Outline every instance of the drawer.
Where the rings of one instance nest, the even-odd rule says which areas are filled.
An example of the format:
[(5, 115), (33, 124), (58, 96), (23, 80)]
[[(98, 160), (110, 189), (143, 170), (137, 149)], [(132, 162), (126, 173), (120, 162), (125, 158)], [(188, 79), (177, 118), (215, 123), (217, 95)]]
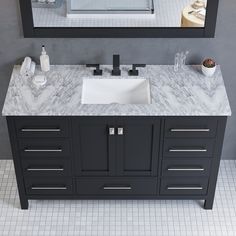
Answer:
[(22, 164), (23, 172), (25, 177), (34, 176), (71, 176), (72, 174), (71, 160), (58, 159), (58, 160), (53, 159), (49, 160), (48, 159), (32, 160), (28, 158), (26, 160), (26, 158), (22, 160)]
[(160, 194), (163, 195), (203, 195), (207, 194), (208, 182), (208, 178), (202, 177), (187, 177), (189, 178), (183, 177), (163, 177), (161, 181), (161, 185)]
[(57, 177), (52, 178), (42, 177), (34, 177), (30, 178), (25, 178), (25, 182), (26, 190), (27, 194), (32, 195), (50, 195), (59, 194), (63, 195), (72, 194), (73, 192), (73, 183), (72, 178)]
[(126, 178), (118, 177), (116, 178), (104, 177), (96, 178), (93, 177), (89, 178), (78, 178), (77, 181), (77, 193), (80, 195), (153, 195), (157, 193), (157, 178), (151, 178), (147, 177), (141, 178)]
[(211, 160), (212, 159), (206, 158), (197, 158), (193, 159), (189, 158), (164, 158), (162, 164), (162, 176), (187, 176), (185, 177), (192, 176), (207, 176), (210, 174)]
[(19, 145), (20, 153), (21, 157), (27, 157), (31, 158), (38, 157), (62, 157), (69, 156), (70, 154), (70, 143), (68, 139), (55, 139), (57, 138), (51, 139), (33, 139), (25, 138), (19, 140)]
[(189, 137), (214, 137), (216, 136), (217, 124), (217, 120), (216, 118), (206, 117), (190, 117), (192, 118), (186, 117), (175, 117), (177, 118), (173, 118), (165, 119), (165, 137), (184, 137), (182, 138)]
[(197, 138), (190, 138), (186, 139), (180, 138), (177, 139), (173, 138), (167, 138), (164, 141), (163, 157), (212, 157), (213, 155), (214, 146), (215, 140), (213, 139), (201, 138), (203, 139)]
[(15, 119), (15, 123), (17, 134), (17, 136), (21, 138), (28, 137), (68, 137), (69, 133), (69, 120), (65, 118), (59, 117), (35, 117), (37, 118), (31, 117), (28, 117), (24, 118), (17, 118)]

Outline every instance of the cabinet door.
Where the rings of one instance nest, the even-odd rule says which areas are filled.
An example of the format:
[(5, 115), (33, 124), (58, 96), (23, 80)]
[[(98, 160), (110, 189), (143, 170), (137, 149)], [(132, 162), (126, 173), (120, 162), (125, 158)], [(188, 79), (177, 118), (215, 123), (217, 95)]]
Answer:
[(115, 135), (109, 134), (109, 129), (115, 127), (114, 123), (112, 118), (100, 117), (75, 117), (72, 124), (73, 128), (73, 140), (75, 160), (75, 170), (76, 176), (92, 176), (97, 175), (101, 176), (112, 175), (114, 174), (115, 164)]
[[(157, 176), (158, 160), (159, 141), (160, 131), (160, 121), (158, 118), (146, 117), (124, 117), (122, 118), (117, 118), (117, 166), (119, 175), (125, 175), (129, 176), (133, 175), (152, 176)], [(123, 134), (121, 133), (123, 128)]]

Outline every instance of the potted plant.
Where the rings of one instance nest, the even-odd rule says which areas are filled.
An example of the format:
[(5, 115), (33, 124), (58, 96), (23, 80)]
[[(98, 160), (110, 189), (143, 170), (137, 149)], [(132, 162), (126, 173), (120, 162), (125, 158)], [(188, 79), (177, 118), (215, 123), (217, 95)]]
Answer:
[(214, 60), (209, 58), (207, 59), (205, 59), (202, 64), (202, 72), (205, 76), (209, 77), (213, 76), (213, 75), (215, 72), (216, 68), (216, 64)]

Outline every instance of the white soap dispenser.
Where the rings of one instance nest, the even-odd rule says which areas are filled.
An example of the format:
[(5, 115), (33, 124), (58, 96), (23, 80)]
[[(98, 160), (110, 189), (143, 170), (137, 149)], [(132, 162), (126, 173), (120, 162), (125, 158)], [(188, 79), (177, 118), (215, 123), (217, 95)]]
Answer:
[(42, 52), (40, 57), (40, 61), (41, 69), (43, 72), (48, 72), (50, 69), (50, 62), (49, 57), (46, 52), (45, 47), (43, 44), (42, 48)]

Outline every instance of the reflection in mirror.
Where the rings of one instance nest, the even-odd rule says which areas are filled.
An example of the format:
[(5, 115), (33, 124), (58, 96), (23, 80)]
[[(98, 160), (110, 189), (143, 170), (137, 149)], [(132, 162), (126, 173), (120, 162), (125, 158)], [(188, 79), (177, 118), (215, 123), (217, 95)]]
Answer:
[(207, 0), (31, 0), (34, 24), (34, 27), (204, 27), (205, 23)]

